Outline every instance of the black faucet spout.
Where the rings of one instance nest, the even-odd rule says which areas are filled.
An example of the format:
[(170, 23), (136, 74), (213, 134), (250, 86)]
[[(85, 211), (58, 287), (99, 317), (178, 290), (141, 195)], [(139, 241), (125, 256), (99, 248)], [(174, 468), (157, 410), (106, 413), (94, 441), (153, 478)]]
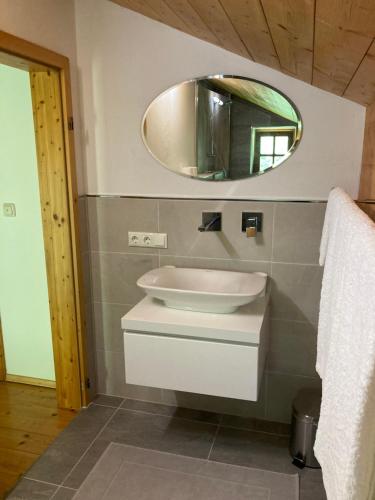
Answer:
[(215, 231), (221, 231), (221, 213), (214, 213), (208, 212), (202, 214), (202, 224), (198, 227), (198, 231), (202, 232)]

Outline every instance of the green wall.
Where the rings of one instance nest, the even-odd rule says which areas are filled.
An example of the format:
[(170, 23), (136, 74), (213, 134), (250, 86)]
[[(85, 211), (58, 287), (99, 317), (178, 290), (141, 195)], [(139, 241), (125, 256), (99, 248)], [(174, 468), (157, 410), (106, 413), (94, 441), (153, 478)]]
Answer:
[[(7, 373), (51, 380), (55, 379), (44, 250), (34, 134), (29, 76), (28, 72), (0, 65), (0, 242), (0, 310), (4, 342)], [(3, 211), (3, 202), (16, 203), (16, 217), (5, 217)]]

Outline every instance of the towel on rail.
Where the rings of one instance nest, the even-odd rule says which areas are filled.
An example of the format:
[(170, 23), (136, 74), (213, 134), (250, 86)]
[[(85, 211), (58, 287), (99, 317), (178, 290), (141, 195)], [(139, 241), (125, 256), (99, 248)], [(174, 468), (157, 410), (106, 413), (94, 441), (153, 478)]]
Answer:
[(323, 471), (323, 478), (328, 500), (375, 500), (374, 482), (375, 460), (375, 224), (360, 210), (349, 196), (339, 188), (334, 188), (329, 196), (320, 249), (320, 264), (325, 265), (321, 295), (318, 337), (317, 370), (322, 379), (322, 404), (314, 451)]

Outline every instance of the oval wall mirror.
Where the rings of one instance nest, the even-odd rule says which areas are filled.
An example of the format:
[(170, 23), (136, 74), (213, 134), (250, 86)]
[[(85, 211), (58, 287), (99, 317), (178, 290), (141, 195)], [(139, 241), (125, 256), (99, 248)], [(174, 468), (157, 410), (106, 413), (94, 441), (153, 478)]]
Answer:
[(244, 77), (215, 75), (183, 82), (167, 90), (156, 98), (147, 109), (142, 124), (142, 133), (144, 142), (149, 151), (163, 166), (179, 174), (202, 180), (217, 181), (242, 179), (268, 172), (285, 162), (295, 150), (301, 138), (302, 130), (302, 121), (299, 111), (289, 98), (279, 91), (264, 83)]

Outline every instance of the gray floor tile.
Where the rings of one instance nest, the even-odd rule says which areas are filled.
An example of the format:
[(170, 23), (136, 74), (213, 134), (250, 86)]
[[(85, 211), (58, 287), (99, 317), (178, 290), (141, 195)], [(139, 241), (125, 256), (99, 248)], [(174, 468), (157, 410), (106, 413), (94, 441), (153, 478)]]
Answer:
[(172, 454), (111, 443), (100, 460), (77, 493), (76, 500), (98, 500), (105, 499), (112, 500), (123, 499), (125, 490), (127, 500), (189, 500), (193, 498), (197, 500), (273, 500), (296, 500), (298, 496), (298, 474), (288, 475), (218, 463), (190, 457), (177, 456)]
[(63, 484), (67, 487), (74, 488), (78, 489), (91, 471), (103, 453), (110, 443), (105, 439), (101, 439), (100, 437), (95, 440), (87, 451), (65, 479)]
[(320, 469), (314, 469), (304, 468), (300, 473), (300, 500), (327, 500), (327, 498), (323, 484), (322, 473)]
[(158, 415), (168, 416), (172, 417), (198, 421), (216, 424), (220, 423), (221, 415), (216, 413), (185, 408), (169, 405), (165, 405), (157, 403), (153, 403), (136, 400), (127, 399), (122, 403), (121, 407), (125, 409)]
[(56, 484), (61, 484), (64, 479), (96, 437), (98, 433), (116, 410), (113, 408), (95, 405), (91, 405), (86, 409), (81, 411), (77, 417), (70, 424), (58, 437), (46, 451), (30, 469), (26, 475), (29, 478), (50, 482)]
[(207, 458), (218, 426), (202, 422), (192, 421), (120, 409), (105, 429), (65, 480), (63, 485), (78, 489), (105, 450), (111, 442), (131, 445), (202, 458)]
[(259, 432), (242, 430), (222, 427), (219, 431), (210, 456), (210, 460), (260, 469), (292, 474), (296, 473), (296, 467), (292, 464), (288, 449), (289, 438), (286, 436), (281, 436)]
[[(125, 463), (108, 489), (103, 499), (119, 500), (123, 499), (123, 492), (127, 491), (127, 500), (140, 500), (146, 492), (148, 500), (166, 499), (171, 500), (189, 500), (193, 498), (199, 500), (247, 500), (251, 498), (255, 500), (269, 500), (269, 491), (268, 487), (260, 488), (232, 482), (222, 479), (189, 475), (179, 472), (172, 473), (167, 470), (163, 470), (147, 468), (141, 465)], [(87, 500), (91, 498), (87, 496)]]
[(77, 492), (77, 490), (69, 488), (63, 487), (59, 487), (55, 494), (53, 495), (52, 500), (71, 500)]
[(239, 429), (250, 430), (272, 434), (282, 435), (285, 436), (289, 436), (291, 431), (291, 427), (289, 424), (278, 422), (273, 422), (265, 420), (253, 418), (239, 417), (240, 416), (223, 415), (221, 426), (233, 427)]
[(51, 499), (58, 487), (54, 485), (41, 482), (24, 478), (17, 483), (17, 485), (7, 497), (7, 499), (16, 500), (36, 500)]
[(98, 394), (94, 400), (93, 399), (92, 403), (99, 405), (118, 408), (123, 403), (124, 399), (120, 397), (114, 396), (110, 396), (103, 394)]
[[(204, 492), (205, 499), (221, 500), (248, 498), (250, 489), (231, 489), (229, 483), (220, 485), (218, 480), (242, 482), (244, 476), (252, 471), (251, 484), (264, 484), (264, 475), (275, 473), (277, 487), (270, 497), (262, 497), (262, 491), (251, 490), (251, 499), (280, 500), (281, 490), (283, 499), (288, 500), (289, 483), (287, 478), (295, 477), (298, 470), (292, 465), (288, 450), (287, 425), (240, 417), (223, 416), (223, 422), (229, 427), (221, 426), (214, 442), (217, 429), (218, 414), (141, 401), (99, 396), (97, 405), (93, 404), (81, 413), (63, 432), (30, 470), (27, 477), (47, 482), (33, 481), (27, 478), (21, 480), (9, 498), (27, 500), (49, 498), (64, 500), (73, 499), (74, 491), (81, 486), (111, 444), (116, 442), (119, 448), (128, 448), (127, 462), (134, 462), (137, 456), (143, 465), (157, 455), (161, 466), (183, 473), (190, 473), (201, 476), (203, 462), (206, 475), (217, 475), (216, 481), (192, 479), (193, 492), (180, 487), (177, 497), (173, 490), (180, 482), (180, 478), (176, 476), (172, 478), (164, 473), (147, 474), (145, 481), (150, 481), (150, 492), (153, 484), (157, 486), (166, 497), (175, 500), (196, 497), (195, 491)], [(320, 470), (304, 469), (301, 473), (300, 500), (326, 500)], [(124, 484), (120, 482), (104, 498), (113, 499), (122, 498)], [(134, 482), (145, 473), (143, 469), (127, 465), (127, 474), (131, 472)], [(123, 408), (106, 407), (102, 403), (115, 405), (123, 404)], [(48, 484), (53, 483), (60, 485), (65, 478), (64, 488)], [(194, 460), (208, 458), (212, 446), (210, 460)], [(253, 483), (256, 476), (261, 483)], [(243, 466), (233, 468), (231, 464)], [(182, 469), (178, 469), (180, 461)]]
[(180, 419), (125, 410), (119, 410), (101, 435), (101, 439), (117, 443), (126, 444), (184, 455), (201, 458), (207, 458), (216, 432), (217, 426), (211, 424)]

